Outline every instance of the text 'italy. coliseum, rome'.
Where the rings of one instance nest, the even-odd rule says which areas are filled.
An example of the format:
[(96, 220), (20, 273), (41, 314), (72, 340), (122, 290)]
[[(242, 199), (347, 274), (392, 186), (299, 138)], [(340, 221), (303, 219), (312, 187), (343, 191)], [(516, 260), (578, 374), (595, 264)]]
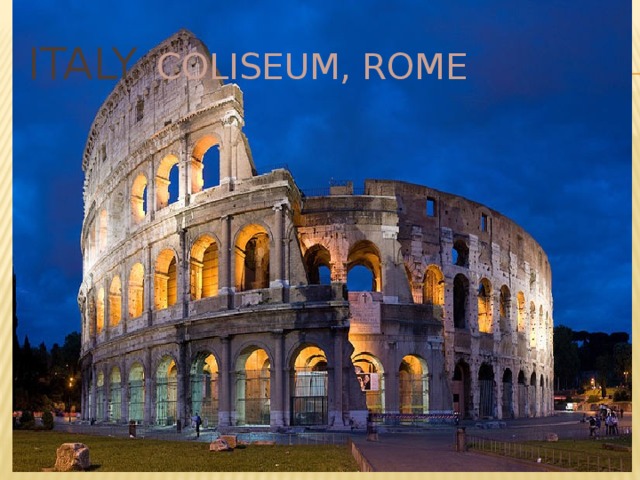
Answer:
[[(364, 428), (369, 414), (432, 418), (458, 413), (462, 418), (511, 418), (549, 415), (553, 407), (553, 379), (551, 271), (545, 252), (526, 231), (494, 210), (461, 197), (422, 186), (389, 180), (366, 180), (363, 192), (348, 184), (333, 187), (322, 196), (305, 195), (285, 168), (258, 175), (245, 134), (242, 92), (237, 85), (206, 78), (161, 78), (156, 68), (158, 58), (169, 51), (184, 56), (196, 51), (210, 58), (207, 48), (188, 31), (179, 31), (139, 60), (109, 95), (92, 123), (83, 158), (85, 213), (81, 240), (84, 274), (78, 298), (82, 316), (82, 415), (84, 420), (155, 425), (185, 424), (197, 411), (208, 425), (221, 429), (311, 427), (336, 430)], [(353, 269), (367, 270), (371, 282), (364, 291), (347, 291), (347, 277)], [(163, 61), (165, 72), (183, 67), (172, 56)]]

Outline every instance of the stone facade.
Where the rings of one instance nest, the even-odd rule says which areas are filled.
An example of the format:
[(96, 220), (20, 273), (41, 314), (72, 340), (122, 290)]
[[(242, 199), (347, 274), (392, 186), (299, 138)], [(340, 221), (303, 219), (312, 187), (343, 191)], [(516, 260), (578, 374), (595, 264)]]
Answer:
[[(138, 61), (104, 102), (91, 128), (83, 158), (85, 214), (81, 241), (85, 272), (78, 299), (82, 317), (82, 416), (88, 420), (169, 425), (188, 422), (197, 411), (208, 424), (226, 428), (261, 425), (274, 429), (291, 426), (320, 426), (333, 429), (363, 428), (367, 413), (434, 413), (456, 410), (465, 416), (502, 418), (550, 414), (552, 410), (553, 367), (551, 273), (545, 253), (525, 231), (499, 213), (461, 197), (402, 182), (369, 180), (357, 195), (351, 185), (335, 186), (324, 196), (305, 196), (287, 170), (279, 169), (258, 176), (243, 129), (243, 98), (239, 87), (210, 79), (161, 79), (155, 66), (165, 52), (209, 54), (205, 46), (190, 33), (181, 30)], [(357, 268), (369, 273), (371, 288), (346, 292), (347, 278)], [(181, 67), (169, 59), (164, 65), (167, 72)], [(197, 61), (185, 65), (197, 73)]]

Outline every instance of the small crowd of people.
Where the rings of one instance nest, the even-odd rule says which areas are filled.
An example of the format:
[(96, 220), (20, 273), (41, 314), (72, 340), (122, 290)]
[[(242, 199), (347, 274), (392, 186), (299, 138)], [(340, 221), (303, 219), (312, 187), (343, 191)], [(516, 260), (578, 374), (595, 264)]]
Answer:
[(618, 435), (618, 417), (616, 412), (605, 406), (601, 406), (600, 410), (594, 415), (587, 418), (585, 413), (583, 416), (583, 422), (587, 422), (589, 425), (589, 437), (600, 437), (600, 430), (604, 424), (605, 436)]

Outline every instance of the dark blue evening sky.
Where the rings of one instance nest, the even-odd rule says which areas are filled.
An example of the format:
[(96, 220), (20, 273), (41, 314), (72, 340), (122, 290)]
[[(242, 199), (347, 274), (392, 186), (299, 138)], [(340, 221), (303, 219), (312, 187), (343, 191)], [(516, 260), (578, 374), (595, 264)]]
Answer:
[[(327, 187), (331, 180), (352, 180), (360, 186), (365, 178), (397, 179), (421, 184), (476, 200), (510, 217), (528, 231), (547, 252), (553, 273), (554, 323), (591, 331), (631, 331), (631, 2), (571, 1), (359, 1), (135, 2), (116, 0), (108, 3), (39, 1), (14, 3), (14, 203), (13, 234), (20, 342), (28, 335), (32, 345), (62, 343), (68, 332), (81, 329), (76, 297), (83, 274), (79, 241), (83, 213), (81, 160), (87, 134), (96, 112), (117, 81), (97, 79), (97, 48), (103, 48), (105, 74), (117, 73), (118, 63), (112, 47), (126, 55), (135, 46), (134, 61), (182, 27), (194, 32), (218, 56), (220, 73), (229, 74), (231, 53), (291, 52), (299, 67), (302, 53), (338, 54), (340, 72), (350, 75), (346, 84), (328, 79), (236, 80), (244, 92), (246, 131), (256, 166), (261, 173), (286, 163), (302, 189)], [(387, 58), (394, 53), (464, 52), (466, 80), (364, 79), (364, 53), (378, 53)], [(71, 73), (67, 80), (61, 79), (74, 47), (81, 47), (93, 74), (91, 81), (80, 73)], [(36, 80), (32, 79), (32, 48), (63, 46), (68, 51), (58, 54), (57, 79), (51, 80), (51, 58), (39, 53)]]

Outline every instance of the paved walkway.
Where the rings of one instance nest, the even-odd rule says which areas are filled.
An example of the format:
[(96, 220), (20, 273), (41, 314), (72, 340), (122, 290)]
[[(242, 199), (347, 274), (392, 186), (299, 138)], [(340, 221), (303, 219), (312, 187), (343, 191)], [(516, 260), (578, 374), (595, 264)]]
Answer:
[(364, 457), (372, 467), (374, 471), (383, 472), (491, 472), (495, 471), (510, 472), (529, 472), (558, 471), (545, 465), (526, 462), (504, 457), (470, 452), (455, 452), (455, 429), (435, 430), (426, 433), (386, 434), (379, 434), (377, 442), (367, 441), (365, 436), (353, 437), (353, 442)]

